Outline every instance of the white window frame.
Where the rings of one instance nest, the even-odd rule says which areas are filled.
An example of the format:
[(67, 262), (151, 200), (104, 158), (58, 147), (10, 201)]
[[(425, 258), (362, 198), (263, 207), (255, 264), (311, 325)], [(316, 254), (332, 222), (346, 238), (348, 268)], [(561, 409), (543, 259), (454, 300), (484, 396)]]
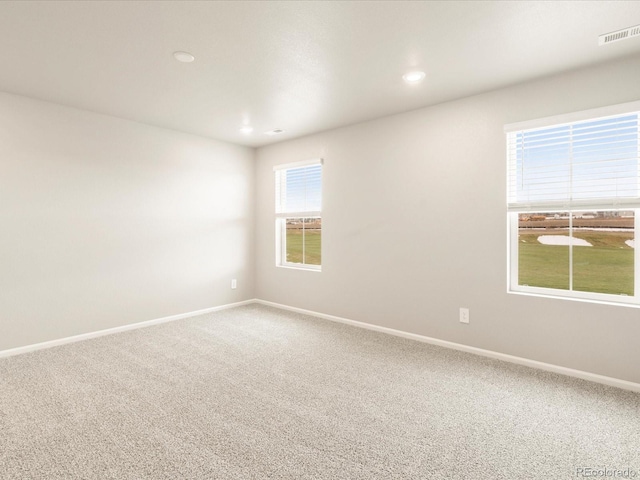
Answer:
[[(275, 247), (276, 245), (275, 259), (276, 267), (280, 267), (294, 269), (321, 272), (322, 265), (288, 262), (286, 251), (286, 225), (287, 219), (294, 218), (318, 218), (322, 219), (322, 208), (319, 210), (313, 210), (298, 212), (277, 212), (277, 208), (275, 215)], [(324, 170), (324, 162), (322, 158), (318, 158), (297, 162), (277, 165), (273, 167), (274, 173), (278, 174), (279, 171), (286, 170), (315, 165), (320, 165)], [(304, 245), (303, 247), (303, 259), (304, 257)], [(276, 197), (279, 193), (276, 190)], [(276, 205), (279, 200), (276, 198)], [(321, 189), (323, 183), (321, 179)]]
[[(579, 204), (558, 206), (531, 205), (507, 209), (508, 262), (507, 271), (507, 293), (547, 297), (635, 307), (640, 307), (640, 255), (636, 248), (634, 251), (634, 296), (619, 295), (519, 285), (519, 273), (518, 269), (519, 259), (518, 251), (519, 213), (529, 213), (578, 212), (588, 210), (611, 211), (634, 211), (634, 232), (640, 232), (640, 203), (636, 201), (615, 206), (610, 203), (583, 205)], [(507, 139), (507, 168), (508, 173), (510, 168), (509, 162), (513, 161), (509, 156), (508, 134), (521, 131), (572, 123), (605, 117), (632, 113), (640, 111), (640, 101), (638, 101), (562, 115), (505, 125), (504, 129)], [(507, 197), (510, 193), (510, 178), (507, 174)], [(640, 166), (639, 164), (638, 181), (640, 186)]]

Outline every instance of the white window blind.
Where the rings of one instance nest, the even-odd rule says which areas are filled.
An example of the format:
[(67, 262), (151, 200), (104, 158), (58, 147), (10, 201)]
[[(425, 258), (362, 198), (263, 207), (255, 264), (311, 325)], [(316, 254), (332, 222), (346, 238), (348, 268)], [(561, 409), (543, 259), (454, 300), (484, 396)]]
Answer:
[(276, 215), (284, 217), (307, 217), (320, 215), (322, 197), (321, 193), (322, 175), (322, 165), (321, 160), (316, 160), (300, 164), (283, 165), (275, 168), (276, 178)]
[(535, 128), (507, 130), (508, 182), (508, 211), (533, 211), (570, 210), (589, 208), (635, 208), (640, 207), (639, 111)]

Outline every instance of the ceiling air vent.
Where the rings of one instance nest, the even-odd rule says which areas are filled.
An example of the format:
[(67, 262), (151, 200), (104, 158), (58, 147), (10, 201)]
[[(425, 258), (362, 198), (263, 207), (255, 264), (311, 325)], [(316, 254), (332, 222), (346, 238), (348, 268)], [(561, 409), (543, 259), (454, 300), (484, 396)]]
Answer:
[(640, 25), (635, 26), (631, 27), (625, 29), (605, 34), (599, 36), (599, 44), (600, 46), (618, 41), (623, 40), (637, 36), (640, 36)]
[(271, 135), (269, 136), (278, 135), (284, 133), (284, 130), (280, 129), (275, 129), (270, 131), (264, 132), (267, 135)]

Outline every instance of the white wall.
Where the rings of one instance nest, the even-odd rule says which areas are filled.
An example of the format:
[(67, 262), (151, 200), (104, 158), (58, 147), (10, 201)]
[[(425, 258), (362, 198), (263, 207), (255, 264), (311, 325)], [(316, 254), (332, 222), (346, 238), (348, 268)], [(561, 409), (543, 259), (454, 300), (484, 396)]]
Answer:
[[(7, 94), (0, 94), (0, 350), (211, 307), (253, 297), (254, 150), (221, 142)], [(230, 290), (230, 278), (238, 278), (238, 290)]]
[[(640, 382), (640, 309), (507, 294), (506, 170), (504, 124), (571, 112), (640, 99), (640, 57), (625, 60), (406, 113), (260, 148), (257, 153), (257, 222), (256, 279), (258, 298), (594, 373)], [(320, 273), (274, 267), (274, 164), (324, 157), (323, 220), (323, 265)], [(458, 308), (470, 307), (471, 324), (458, 323)]]

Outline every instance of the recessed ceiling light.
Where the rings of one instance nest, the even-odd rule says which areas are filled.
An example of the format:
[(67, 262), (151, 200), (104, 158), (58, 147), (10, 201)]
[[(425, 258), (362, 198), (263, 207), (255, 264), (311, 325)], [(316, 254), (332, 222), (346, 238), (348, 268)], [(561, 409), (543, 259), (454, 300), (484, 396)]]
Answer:
[(253, 132), (253, 128), (251, 126), (245, 125), (239, 129), (241, 133), (245, 134), (249, 134)]
[(421, 82), (425, 77), (426, 76), (425, 72), (421, 71), (411, 71), (404, 74), (403, 78), (405, 82), (411, 84), (415, 84)]
[(173, 53), (174, 58), (179, 61), (185, 63), (190, 63), (194, 61), (195, 57), (191, 54), (187, 52), (182, 51), (178, 51)]
[(276, 135), (284, 133), (284, 130), (280, 129), (275, 129), (270, 131), (264, 132), (267, 135), (271, 135), (269, 136)]

